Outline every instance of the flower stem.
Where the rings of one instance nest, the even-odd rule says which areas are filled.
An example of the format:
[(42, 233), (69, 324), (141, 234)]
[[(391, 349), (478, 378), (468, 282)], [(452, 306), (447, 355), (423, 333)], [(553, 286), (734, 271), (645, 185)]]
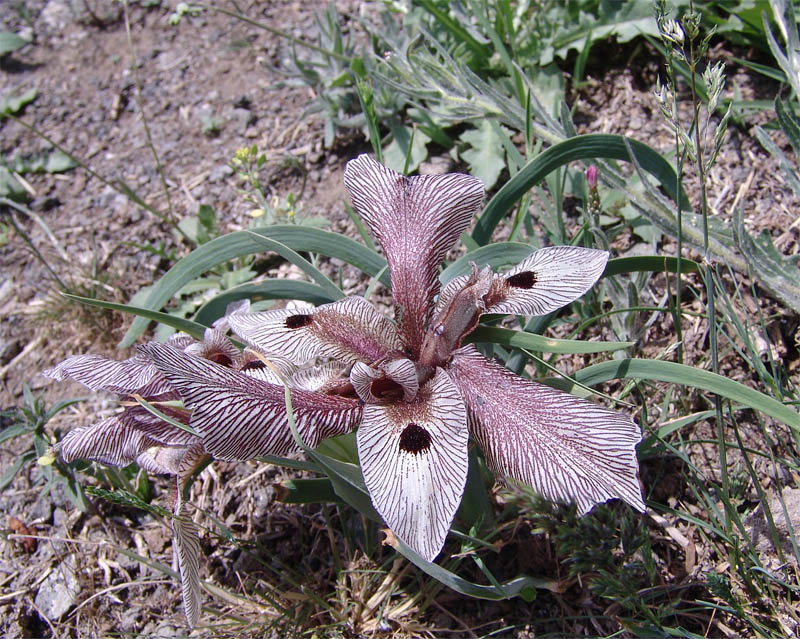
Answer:
[[(709, 322), (709, 343), (711, 352), (712, 370), (715, 374), (719, 374), (719, 366), (715, 304), (715, 284), (713, 267), (710, 260), (708, 210), (706, 179), (700, 132), (700, 103), (697, 90), (696, 79), (695, 38), (689, 38), (689, 73), (692, 97), (697, 170), (700, 190), (700, 203), (703, 222), (704, 255), (703, 264), (703, 277), (707, 293), (707, 306)], [(726, 530), (731, 530), (729, 480), (727, 464), (727, 446), (724, 434), (724, 420), (720, 396), (715, 394), (714, 401), (716, 415), (720, 465), (721, 486), (725, 513)], [(694, 2), (690, 0), (690, 12), (694, 13)]]

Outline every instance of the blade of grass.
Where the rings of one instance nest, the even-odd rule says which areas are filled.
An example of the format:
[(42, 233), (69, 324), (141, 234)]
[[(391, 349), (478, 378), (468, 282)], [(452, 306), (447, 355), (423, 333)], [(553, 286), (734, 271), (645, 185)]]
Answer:
[(526, 332), (497, 327), (479, 326), (465, 339), (465, 343), (491, 343), (539, 352), (577, 354), (608, 352), (633, 347), (634, 342), (591, 342), (579, 340), (569, 340), (550, 338)]
[[(205, 243), (180, 260), (157, 282), (152, 286), (142, 307), (157, 311), (186, 284), (212, 268), (231, 259), (263, 250), (265, 240), (276, 242), (275, 247), (283, 251), (288, 259), (301, 252), (312, 252), (340, 259), (371, 275), (377, 274), (386, 264), (385, 260), (375, 252), (341, 235), (317, 229), (292, 225), (277, 225), (246, 231), (240, 231), (228, 234)], [(121, 348), (128, 346), (147, 328), (147, 319), (143, 317), (134, 320), (120, 344)]]
[[(678, 196), (675, 187), (677, 179), (673, 167), (656, 151), (644, 143), (617, 135), (599, 134), (587, 134), (574, 137), (552, 146), (531, 160), (510, 180), (506, 183), (490, 201), (480, 216), (472, 235), (479, 244), (485, 244), (490, 240), (492, 233), (499, 222), (511, 209), (521, 196), (548, 176), (552, 172), (574, 161), (597, 158), (613, 159), (627, 161), (631, 161), (631, 149), (636, 160), (642, 169), (654, 176), (674, 202)], [(681, 191), (682, 206), (690, 208), (686, 195)]]
[(161, 420), (171, 425), (195, 436), (200, 438), (200, 434), (188, 425), (180, 422), (172, 418), (165, 414), (137, 393), (134, 393), (132, 396), (136, 401), (140, 405), (146, 410)]
[(788, 406), (762, 393), (733, 380), (708, 371), (677, 363), (660, 360), (627, 359), (603, 362), (584, 368), (575, 374), (575, 379), (588, 386), (616, 379), (643, 379), (667, 382), (711, 392), (759, 411), (784, 423), (795, 431), (800, 431), (800, 414)]
[(194, 321), (165, 313), (144, 308), (87, 298), (65, 293), (60, 294), (67, 298), (88, 305), (134, 315), (147, 321), (156, 321), (186, 333), (199, 340), (203, 339), (204, 332), (207, 327)]

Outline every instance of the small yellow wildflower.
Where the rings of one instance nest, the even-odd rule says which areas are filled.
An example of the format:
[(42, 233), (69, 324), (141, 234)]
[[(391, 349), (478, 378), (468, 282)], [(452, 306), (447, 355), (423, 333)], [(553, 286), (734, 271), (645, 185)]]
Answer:
[(241, 147), (236, 150), (233, 157), (232, 162), (235, 165), (241, 165), (247, 161), (251, 150), (247, 147)]
[(47, 453), (43, 455), (38, 458), (37, 463), (41, 466), (48, 466), (52, 465), (55, 461), (55, 457), (52, 452), (48, 451)]

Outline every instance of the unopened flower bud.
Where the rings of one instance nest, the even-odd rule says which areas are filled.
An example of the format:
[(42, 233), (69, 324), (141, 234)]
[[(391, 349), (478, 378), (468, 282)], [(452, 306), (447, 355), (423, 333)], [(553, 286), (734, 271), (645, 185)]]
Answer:
[(591, 165), (586, 169), (585, 174), (588, 186), (590, 190), (596, 190), (597, 186), (598, 171), (596, 165)]
[(679, 23), (675, 20), (669, 19), (664, 22), (661, 26), (661, 33), (663, 38), (668, 41), (679, 47), (682, 47), (684, 43), (684, 31)]

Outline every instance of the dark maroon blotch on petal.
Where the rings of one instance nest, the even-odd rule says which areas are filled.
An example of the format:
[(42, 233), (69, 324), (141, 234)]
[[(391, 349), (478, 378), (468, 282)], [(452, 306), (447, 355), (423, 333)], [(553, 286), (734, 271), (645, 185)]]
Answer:
[(430, 448), (431, 444), (431, 437), (427, 430), (414, 423), (410, 423), (402, 432), (399, 441), (399, 448), (407, 453), (417, 454), (424, 452)]
[(248, 362), (241, 367), (240, 372), (245, 372), (255, 370), (260, 370), (266, 368), (266, 364), (260, 360), (253, 360)]
[(403, 387), (398, 383), (390, 379), (384, 378), (379, 378), (371, 383), (370, 390), (375, 397), (382, 399), (401, 399), (404, 395)]
[(290, 329), (298, 329), (304, 327), (308, 325), (312, 322), (312, 316), (305, 314), (299, 314), (286, 317), (285, 323), (286, 327)]
[(535, 271), (524, 271), (506, 278), (506, 283), (512, 287), (519, 288), (529, 289), (533, 287), (537, 280)]
[(206, 360), (207, 359), (217, 364), (227, 367), (231, 367), (232, 363), (232, 359), (226, 354), (221, 352), (212, 352), (206, 356)]

